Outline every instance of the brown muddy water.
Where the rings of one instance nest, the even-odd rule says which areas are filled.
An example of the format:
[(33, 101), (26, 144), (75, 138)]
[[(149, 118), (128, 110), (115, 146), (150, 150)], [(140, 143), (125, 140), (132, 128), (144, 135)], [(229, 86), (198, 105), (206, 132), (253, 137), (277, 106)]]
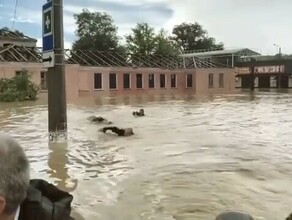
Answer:
[[(68, 105), (69, 140), (67, 144), (48, 144), (47, 121), (47, 108), (45, 100), (40, 100), (35, 103), (7, 104), (0, 103), (0, 131), (9, 133), (21, 143), (30, 159), (33, 178), (43, 178), (74, 194), (74, 215), (79, 219), (123, 220), (140, 219), (167, 220), (214, 219), (215, 215), (224, 210), (238, 210), (248, 212), (258, 219), (283, 219), (292, 211), (292, 94), (259, 92), (253, 95), (248, 94), (226, 95), (207, 97), (126, 97), (119, 99), (92, 100), (85, 98), (76, 101), (74, 105)], [(100, 126), (91, 124), (85, 119), (93, 114), (103, 116), (114, 122), (117, 126), (134, 128), (136, 135), (128, 138), (119, 138), (109, 134), (101, 134), (96, 131)], [(147, 116), (143, 118), (133, 118), (131, 111), (144, 107)]]

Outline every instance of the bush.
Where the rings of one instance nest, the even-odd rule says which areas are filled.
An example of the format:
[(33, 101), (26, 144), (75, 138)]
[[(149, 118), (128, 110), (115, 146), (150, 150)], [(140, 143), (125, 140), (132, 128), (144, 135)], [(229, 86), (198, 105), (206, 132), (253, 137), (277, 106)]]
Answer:
[(33, 101), (37, 99), (37, 97), (39, 90), (39, 86), (38, 86), (31, 81), (31, 76), (28, 72), (27, 70), (22, 70), (19, 75), (16, 76), (10, 79), (5, 78), (1, 78), (0, 81), (0, 102), (4, 102), (25, 101)]

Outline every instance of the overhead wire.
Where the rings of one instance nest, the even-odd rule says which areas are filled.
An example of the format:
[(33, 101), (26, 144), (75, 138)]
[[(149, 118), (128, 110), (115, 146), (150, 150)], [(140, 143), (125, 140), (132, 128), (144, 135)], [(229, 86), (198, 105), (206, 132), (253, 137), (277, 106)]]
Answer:
[(14, 28), (14, 27), (16, 16), (18, 4), (18, 0), (16, 0), (15, 4), (14, 15), (13, 17), (11, 30), (15, 29)]

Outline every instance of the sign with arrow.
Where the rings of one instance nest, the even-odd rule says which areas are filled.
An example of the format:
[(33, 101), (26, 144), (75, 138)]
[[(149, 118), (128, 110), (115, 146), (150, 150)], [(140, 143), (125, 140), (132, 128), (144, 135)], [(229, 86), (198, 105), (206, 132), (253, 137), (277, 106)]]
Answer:
[(54, 9), (52, 1), (50, 1), (43, 5), (43, 22), (42, 20), (43, 26), (43, 52), (42, 50), (43, 56), (43, 61), (44, 67), (48, 68), (50, 67), (54, 67), (55, 61), (54, 52), (54, 21), (53, 17), (54, 13)]
[(50, 51), (50, 52), (43, 53), (42, 60), (44, 67), (48, 68), (50, 67), (54, 67), (55, 63), (55, 56), (54, 51)]

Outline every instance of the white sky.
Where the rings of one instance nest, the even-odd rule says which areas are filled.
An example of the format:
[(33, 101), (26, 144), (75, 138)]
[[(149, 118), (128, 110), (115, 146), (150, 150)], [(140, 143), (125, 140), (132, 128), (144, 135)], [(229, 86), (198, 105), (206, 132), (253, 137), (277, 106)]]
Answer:
[[(127, 33), (135, 26), (137, 22), (147, 22), (158, 29), (162, 27), (171, 32), (173, 26), (182, 22), (199, 22), (208, 31), (209, 35), (215, 38), (218, 42), (222, 41), (227, 49), (247, 47), (265, 54), (276, 54), (278, 49), (273, 44), (281, 45), (283, 53), (292, 54), (292, 15), (291, 11), (292, 7), (292, 0), (64, 0), (64, 16), (65, 46), (69, 48), (75, 38), (74, 33), (76, 27), (73, 14), (81, 11), (84, 6), (92, 10), (104, 11), (112, 15), (119, 28), (119, 33), (122, 37)], [(20, 0), (17, 12), (17, 21), (15, 25), (16, 28), (37, 39), (41, 39), (41, 7), (47, 0)], [(14, 0), (0, 0), (0, 26), (10, 26), (14, 9)]]

